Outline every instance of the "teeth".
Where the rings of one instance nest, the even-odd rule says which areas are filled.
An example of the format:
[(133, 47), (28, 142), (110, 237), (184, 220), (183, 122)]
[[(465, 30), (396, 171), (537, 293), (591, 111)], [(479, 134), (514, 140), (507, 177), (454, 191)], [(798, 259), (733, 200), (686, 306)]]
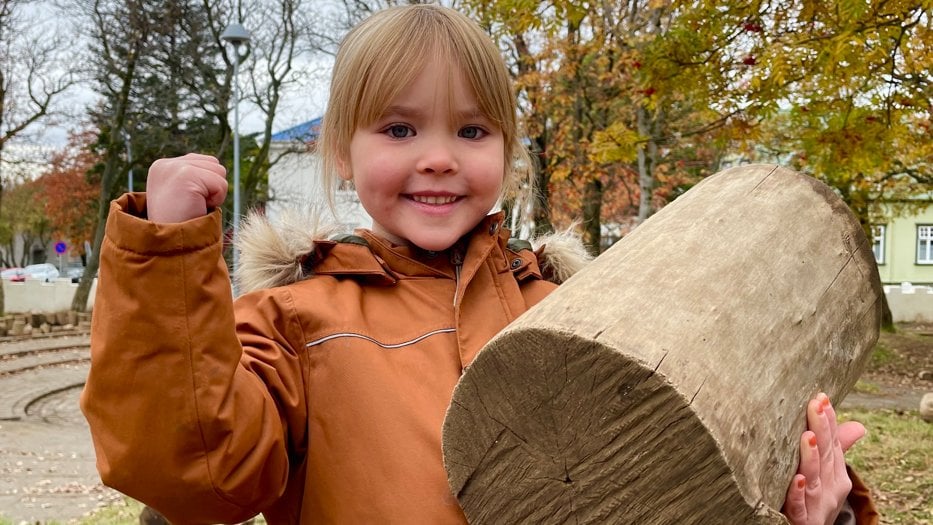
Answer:
[(456, 196), (427, 196), (413, 195), (412, 197), (414, 201), (427, 204), (434, 205), (438, 205), (451, 203), (456, 200)]

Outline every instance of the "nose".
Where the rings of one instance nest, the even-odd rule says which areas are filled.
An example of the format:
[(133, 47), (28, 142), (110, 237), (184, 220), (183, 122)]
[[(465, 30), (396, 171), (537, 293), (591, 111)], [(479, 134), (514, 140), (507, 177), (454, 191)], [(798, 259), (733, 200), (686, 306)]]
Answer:
[(416, 164), (416, 168), (419, 173), (428, 174), (453, 174), (457, 172), (459, 168), (454, 144), (446, 138), (440, 137), (424, 140), (422, 144), (422, 149)]

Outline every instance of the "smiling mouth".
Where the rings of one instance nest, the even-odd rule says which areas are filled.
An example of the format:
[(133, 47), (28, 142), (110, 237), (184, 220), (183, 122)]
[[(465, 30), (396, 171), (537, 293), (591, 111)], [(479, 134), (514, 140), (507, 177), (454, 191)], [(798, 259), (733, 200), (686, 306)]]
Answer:
[(414, 195), (410, 195), (411, 199), (416, 202), (431, 205), (443, 205), (455, 202), (460, 197), (454, 196), (434, 196)]

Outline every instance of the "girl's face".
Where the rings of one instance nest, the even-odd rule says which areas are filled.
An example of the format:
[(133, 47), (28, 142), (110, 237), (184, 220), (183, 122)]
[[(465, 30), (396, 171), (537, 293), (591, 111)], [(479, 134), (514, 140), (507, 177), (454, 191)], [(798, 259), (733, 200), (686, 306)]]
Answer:
[(496, 203), (502, 187), (504, 175), (504, 141), (500, 128), (481, 113), (473, 91), (460, 74), (448, 75), (449, 65), (435, 59), (393, 100), (382, 116), (370, 126), (357, 128), (352, 138), (348, 158), (340, 163), (339, 172), (342, 179), (353, 180), (362, 205), (373, 219), (373, 231), (396, 244), (410, 243), (426, 250), (440, 251), (448, 248), (477, 225)]

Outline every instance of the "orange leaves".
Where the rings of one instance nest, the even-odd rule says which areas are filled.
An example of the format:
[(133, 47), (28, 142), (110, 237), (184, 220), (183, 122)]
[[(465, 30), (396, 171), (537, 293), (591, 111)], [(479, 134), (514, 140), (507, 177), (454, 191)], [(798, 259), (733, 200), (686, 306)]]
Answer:
[(95, 134), (89, 131), (71, 136), (68, 146), (53, 157), (51, 169), (44, 175), (35, 181), (44, 204), (45, 212), (57, 237), (65, 239), (75, 252), (83, 251), (84, 241), (92, 239), (97, 222), (98, 202), (100, 191), (99, 182), (93, 183), (88, 181), (86, 174), (98, 161), (97, 157), (90, 151), (89, 146), (96, 138)]

